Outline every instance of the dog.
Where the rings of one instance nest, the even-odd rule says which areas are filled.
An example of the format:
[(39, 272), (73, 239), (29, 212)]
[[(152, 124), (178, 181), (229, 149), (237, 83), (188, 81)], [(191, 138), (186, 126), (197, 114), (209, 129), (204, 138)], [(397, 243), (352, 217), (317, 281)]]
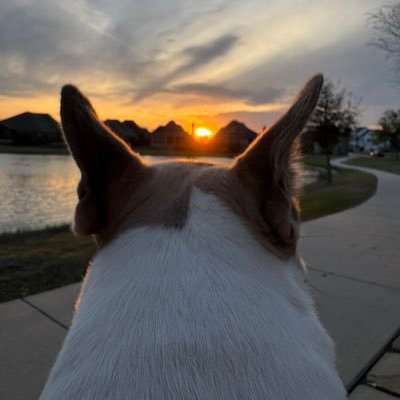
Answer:
[(63, 86), (61, 97), (61, 119), (65, 139), (81, 173), (74, 226), (77, 235), (94, 235), (99, 250), (86, 274), (72, 324), (41, 396), (41, 400), (60, 399), (114, 399), (291, 400), (340, 400), (346, 398), (346, 392), (335, 368), (333, 343), (320, 323), (305, 282), (305, 274), (297, 249), (299, 226), (299, 208), (297, 198), (299, 136), (316, 105), (323, 82), (323, 75), (317, 75), (307, 83), (289, 110), (269, 129), (264, 132), (228, 167), (197, 162), (177, 161), (148, 166), (142, 159), (100, 121), (88, 99), (73, 85)]

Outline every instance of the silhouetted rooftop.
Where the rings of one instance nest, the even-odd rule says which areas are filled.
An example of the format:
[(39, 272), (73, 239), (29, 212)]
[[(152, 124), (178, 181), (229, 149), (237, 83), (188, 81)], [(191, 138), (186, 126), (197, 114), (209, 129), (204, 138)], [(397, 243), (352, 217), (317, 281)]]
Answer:
[(216, 135), (219, 139), (240, 140), (253, 140), (258, 134), (250, 129), (244, 124), (235, 120), (233, 120), (227, 125), (219, 130)]
[(165, 126), (161, 126), (157, 128), (157, 129), (153, 131), (152, 135), (157, 135), (155, 136), (162, 135), (174, 135), (179, 136), (186, 137), (187, 133), (181, 126), (177, 124), (173, 121), (169, 121)]
[(1, 124), (10, 130), (22, 132), (35, 132), (52, 133), (56, 133), (60, 130), (57, 122), (48, 114), (26, 112), (0, 121), (0, 125)]

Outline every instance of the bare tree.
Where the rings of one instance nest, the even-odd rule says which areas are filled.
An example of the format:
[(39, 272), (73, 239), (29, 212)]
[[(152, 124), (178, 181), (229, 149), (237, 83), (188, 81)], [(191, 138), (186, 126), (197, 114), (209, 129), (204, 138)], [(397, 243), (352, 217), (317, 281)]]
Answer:
[(332, 177), (330, 159), (330, 155), (333, 151), (334, 147), (342, 140), (347, 142), (351, 133), (356, 127), (358, 123), (357, 118), (361, 111), (359, 107), (361, 99), (355, 98), (352, 93), (343, 88), (339, 84), (335, 85), (332, 81), (326, 81), (321, 91), (318, 103), (309, 121), (307, 129), (313, 138), (319, 145), (323, 153), (326, 153), (327, 175), (328, 183), (332, 184)]
[(385, 52), (388, 59), (393, 59), (395, 66), (395, 72), (396, 82), (400, 85), (400, 1), (391, 2), (384, 5), (375, 13), (368, 14), (368, 25), (372, 27), (374, 31), (374, 37), (370, 44), (376, 48)]
[(387, 110), (379, 120), (379, 124), (382, 129), (378, 136), (378, 141), (385, 141), (390, 140), (391, 146), (395, 153), (397, 158), (399, 157), (400, 147), (400, 110)]

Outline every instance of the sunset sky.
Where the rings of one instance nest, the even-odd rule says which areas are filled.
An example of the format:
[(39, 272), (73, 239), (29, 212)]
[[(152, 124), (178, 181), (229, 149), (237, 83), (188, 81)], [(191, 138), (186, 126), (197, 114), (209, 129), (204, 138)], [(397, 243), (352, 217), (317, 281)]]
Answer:
[(385, 60), (385, 55), (368, 46), (374, 32), (366, 25), (367, 15), (382, 5), (382, 0), (205, 0), (125, 0), (112, 2), (108, 0), (0, 0), (0, 120), (24, 111), (47, 112), (58, 120), (59, 88), (66, 83), (74, 83), (90, 97), (101, 118), (133, 119), (140, 125), (152, 129), (173, 119), (189, 131), (192, 122), (214, 130), (232, 119), (239, 119), (258, 132), (281, 114), (307, 79), (319, 71), (335, 82), (340, 80), (343, 86), (362, 99), (361, 124), (373, 126), (386, 108), (399, 108), (398, 91), (391, 82), (392, 74), (390, 62)]

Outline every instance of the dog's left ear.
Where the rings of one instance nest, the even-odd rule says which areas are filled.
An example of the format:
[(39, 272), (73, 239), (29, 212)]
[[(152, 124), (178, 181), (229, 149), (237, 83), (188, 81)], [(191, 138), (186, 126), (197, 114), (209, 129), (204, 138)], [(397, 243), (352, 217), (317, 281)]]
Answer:
[(297, 242), (297, 230), (293, 223), (293, 211), (297, 211), (296, 192), (296, 173), (294, 162), (299, 152), (298, 137), (316, 106), (323, 83), (323, 75), (315, 75), (305, 86), (294, 103), (286, 114), (281, 118), (268, 130), (262, 133), (237, 160), (233, 168), (247, 189), (255, 195), (258, 206), (263, 218), (271, 228), (278, 246), (283, 249), (287, 248), (288, 253), (292, 252)]
[(61, 116), (63, 132), (67, 143), (81, 173), (81, 180), (78, 186), (78, 195), (79, 199), (75, 214), (75, 232), (81, 235), (97, 234), (106, 228), (115, 218), (118, 208), (111, 201), (117, 185), (122, 185), (134, 181), (143, 174), (146, 168), (137, 154), (131, 151), (125, 143), (100, 121), (94, 109), (88, 99), (75, 87), (71, 85), (65, 85), (61, 93)]

